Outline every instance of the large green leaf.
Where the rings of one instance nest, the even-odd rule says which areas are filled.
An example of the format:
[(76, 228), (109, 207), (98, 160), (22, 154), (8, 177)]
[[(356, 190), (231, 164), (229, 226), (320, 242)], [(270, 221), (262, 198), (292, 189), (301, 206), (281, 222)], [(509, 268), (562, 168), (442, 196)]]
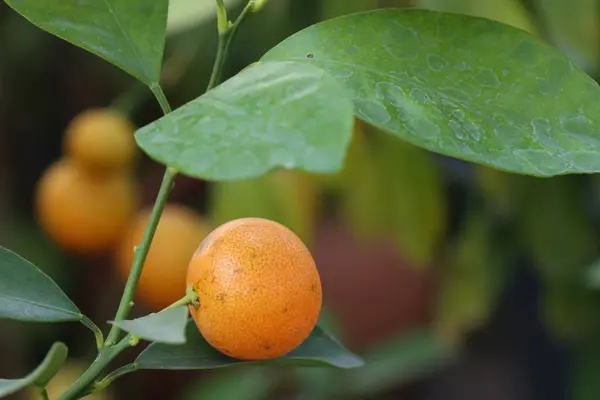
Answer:
[(517, 173), (545, 176), (560, 174), (598, 172), (600, 166), (600, 105), (598, 84), (561, 53), (522, 30), (484, 18), (416, 9), (406, 10), (387, 9), (348, 15), (325, 21), (305, 29), (285, 40), (266, 54), (263, 60), (292, 60), (322, 67), (347, 86), (353, 93), (355, 112), (358, 117), (414, 144), (439, 153)]
[(352, 104), (347, 91), (328, 74), (317, 67), (294, 62), (261, 62), (248, 68), (215, 89), (181, 107), (170, 114), (140, 129), (136, 134), (137, 142), (150, 157), (177, 169), (183, 174), (210, 180), (229, 180), (249, 178), (261, 175), (276, 167), (295, 168), (313, 172), (333, 172), (341, 168), (347, 145), (350, 140), (353, 121)]
[(46, 274), (29, 262), (10, 250), (0, 247), (0, 318), (12, 319), (25, 321), (48, 322), (73, 321), (81, 321), (83, 316), (75, 305), (55, 283)]
[(111, 321), (112, 324), (117, 326), (125, 331), (133, 334), (145, 340), (156, 342), (171, 344), (182, 344), (186, 342), (185, 332), (188, 316), (188, 312), (187, 305), (170, 309), (167, 309), (157, 313), (153, 313), (133, 320)]
[(0, 397), (4, 397), (30, 386), (34, 386), (43, 388), (58, 371), (66, 359), (68, 353), (68, 349), (66, 345), (60, 342), (55, 342), (50, 349), (41, 364), (33, 371), (25, 377), (17, 379), (0, 379)]
[[(208, 369), (240, 365), (250, 365), (259, 363), (250, 361), (242, 361), (230, 358), (216, 350), (205, 341), (198, 331), (193, 320), (189, 320), (186, 332), (187, 342), (182, 345), (170, 345), (153, 343), (140, 354), (136, 360), (137, 366), (141, 369), (170, 369), (174, 370), (191, 369)], [(260, 363), (262, 365), (285, 365), (330, 366), (342, 368), (354, 368), (362, 365), (363, 361), (343, 347), (334, 339), (317, 326), (306, 341), (300, 346), (287, 355), (275, 360)]]
[(114, 64), (146, 84), (159, 82), (165, 38), (168, 4), (168, 0), (48, 0), (5, 0), (8, 5), (38, 27), (94, 54)]

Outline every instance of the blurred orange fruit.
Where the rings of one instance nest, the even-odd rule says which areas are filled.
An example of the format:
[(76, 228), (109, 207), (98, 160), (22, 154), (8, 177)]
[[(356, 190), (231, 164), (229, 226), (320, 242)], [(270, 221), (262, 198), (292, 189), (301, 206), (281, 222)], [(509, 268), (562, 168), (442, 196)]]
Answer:
[(130, 174), (113, 174), (105, 176), (89, 175), (77, 167), (72, 161), (64, 159), (51, 165), (40, 178), (36, 194), (36, 206), (38, 221), (43, 228), (56, 243), (66, 250), (81, 254), (89, 254), (102, 252), (111, 248), (121, 236), (135, 210), (136, 200), (135, 186)]
[(199, 307), (190, 306), (190, 312), (201, 334), (214, 348), (233, 358), (248, 360), (262, 360), (280, 357), (295, 349), (309, 336), (316, 324), (321, 311), (322, 301), (321, 281), (313, 259), (305, 244), (290, 230), (281, 224), (263, 218), (242, 218), (225, 223), (213, 231), (198, 248), (189, 265), (186, 285), (192, 286), (199, 297)]
[(84, 111), (71, 120), (66, 129), (63, 145), (64, 154), (75, 161), (90, 172), (98, 172), (120, 170), (124, 169), (131, 165), (136, 153), (136, 147), (134, 136), (135, 128), (127, 117), (113, 110), (101, 108), (95, 108)]
[[(158, 310), (166, 307), (185, 296), (187, 266), (195, 250), (210, 231), (209, 227), (199, 213), (192, 209), (182, 205), (174, 204), (167, 204), (163, 211), (148, 254), (137, 286), (136, 295), (144, 304)], [(134, 247), (140, 243), (151, 213), (151, 209), (145, 209), (140, 212), (132, 222), (123, 239), (118, 246), (116, 263), (118, 272), (121, 278), (126, 281), (133, 261)]]

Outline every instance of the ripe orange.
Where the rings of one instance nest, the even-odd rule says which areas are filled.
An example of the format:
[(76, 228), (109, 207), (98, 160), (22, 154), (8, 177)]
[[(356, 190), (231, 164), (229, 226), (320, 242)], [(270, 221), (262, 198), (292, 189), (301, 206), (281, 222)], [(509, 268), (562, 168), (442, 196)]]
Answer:
[(125, 168), (131, 164), (136, 154), (136, 144), (133, 136), (135, 128), (127, 117), (109, 109), (95, 108), (84, 111), (76, 116), (69, 124), (66, 129), (63, 145), (64, 154), (75, 161), (90, 172), (96, 172), (120, 170)]
[[(147, 256), (140, 279), (137, 286), (136, 295), (143, 303), (158, 310), (166, 307), (185, 296), (185, 286), (187, 266), (198, 245), (210, 231), (203, 218), (193, 209), (178, 204), (167, 204), (164, 209)], [(125, 282), (129, 274), (133, 259), (133, 248), (140, 243), (150, 215), (151, 209), (146, 209), (141, 211), (133, 221), (124, 238), (118, 246), (116, 263), (119, 275)]]
[(135, 209), (136, 198), (133, 180), (128, 174), (119, 174), (104, 176), (90, 176), (80, 169), (71, 160), (60, 160), (49, 167), (39, 181), (36, 196), (36, 209), (39, 223), (54, 241), (66, 250), (82, 254), (98, 253), (110, 249), (121, 236)]
[(320, 277), (310, 252), (301, 240), (289, 229), (278, 223), (263, 218), (242, 218), (225, 223), (213, 231), (198, 248), (189, 265), (186, 285), (193, 287), (199, 297), (199, 307), (190, 306), (190, 312), (200, 332), (210, 345), (230, 357), (247, 360), (261, 360), (277, 358), (286, 354), (298, 347), (310, 334), (317, 322), (322, 304), (322, 291)]

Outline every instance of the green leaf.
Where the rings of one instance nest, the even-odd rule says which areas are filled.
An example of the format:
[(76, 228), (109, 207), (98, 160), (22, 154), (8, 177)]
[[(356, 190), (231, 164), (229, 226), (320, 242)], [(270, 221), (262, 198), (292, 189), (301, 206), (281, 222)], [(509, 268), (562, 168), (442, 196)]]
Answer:
[(110, 323), (117, 326), (125, 331), (133, 334), (145, 340), (154, 342), (172, 344), (182, 344), (186, 342), (185, 332), (188, 316), (188, 310), (187, 305), (170, 309), (166, 309), (157, 313), (153, 313), (133, 320), (111, 321)]
[(364, 130), (368, 137), (364, 148), (349, 155), (347, 167), (343, 173), (343, 188), (342, 211), (344, 218), (357, 233), (367, 236), (389, 235), (394, 239), (404, 256), (413, 264), (419, 266), (428, 266), (434, 259), (445, 233), (446, 225), (446, 201), (441, 172), (430, 153), (420, 148), (374, 129), (368, 129)]
[(148, 85), (159, 82), (164, 46), (168, 6), (168, 0), (60, 0), (6, 0), (6, 3), (36, 26), (56, 36), (88, 51), (112, 63)]
[(341, 368), (355, 368), (364, 364), (361, 359), (347, 350), (317, 326), (306, 341), (300, 346), (287, 355), (275, 360), (259, 362), (249, 361), (244, 361), (233, 359), (219, 352), (207, 343), (200, 334), (194, 323), (191, 319), (186, 328), (187, 343), (180, 345), (170, 345), (154, 343), (147, 347), (135, 360), (140, 369), (168, 369), (173, 370), (196, 369), (208, 369), (240, 365), (292, 365), (315, 366), (329, 366)]
[(29, 262), (10, 250), (0, 247), (0, 296), (0, 318), (4, 318), (24, 321), (47, 322), (78, 321), (82, 320), (82, 315), (76, 306), (54, 282), (46, 274)]
[(43, 388), (52, 378), (57, 373), (67, 357), (68, 349), (66, 345), (60, 342), (55, 342), (50, 349), (41, 364), (33, 371), (28, 375), (19, 379), (0, 379), (0, 397), (5, 397), (27, 387), (32, 386)]
[(600, 172), (600, 108), (598, 84), (560, 52), (522, 30), (487, 19), (456, 14), (414, 9), (397, 10), (387, 9), (348, 15), (325, 21), (305, 29), (285, 40), (267, 53), (262, 60), (292, 60), (318, 66), (326, 70), (352, 91), (356, 116), (414, 144), (439, 153), (517, 173), (542, 176), (550, 176), (559, 174)]
[[(169, 4), (167, 24), (167, 33), (170, 35), (178, 34), (189, 30), (205, 22), (216, 19), (216, 0), (169, 0)], [(230, 0), (225, 2), (228, 9), (239, 4), (242, 0)]]
[(347, 145), (350, 140), (353, 121), (351, 101), (346, 90), (324, 71), (313, 66), (292, 62), (260, 62), (246, 69), (236, 76), (200, 97), (188, 103), (166, 116), (138, 130), (136, 137), (138, 144), (151, 158), (175, 168), (183, 174), (208, 180), (234, 180), (259, 176), (277, 167), (295, 168), (313, 172), (334, 172), (341, 168)]

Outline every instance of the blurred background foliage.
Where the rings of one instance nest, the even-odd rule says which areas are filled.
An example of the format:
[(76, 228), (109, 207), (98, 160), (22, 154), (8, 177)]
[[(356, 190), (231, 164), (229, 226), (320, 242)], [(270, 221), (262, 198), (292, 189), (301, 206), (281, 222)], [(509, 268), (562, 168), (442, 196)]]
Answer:
[[(312, 249), (323, 279), (325, 306), (320, 323), (366, 359), (366, 365), (358, 370), (254, 368), (240, 368), (203, 372), (143, 372), (124, 377), (96, 398), (239, 399), (466, 399), (600, 399), (600, 302), (599, 221), (600, 181), (597, 176), (568, 176), (546, 179), (516, 176), (439, 156), (400, 141), (358, 121), (344, 170), (338, 175), (309, 175), (294, 171), (275, 171), (259, 179), (222, 183), (203, 182), (180, 177), (170, 200), (197, 210), (212, 226), (242, 216), (262, 216), (282, 222), (297, 232)], [(40, 266), (59, 283), (87, 315), (98, 321), (111, 319), (123, 284), (112, 254), (77, 256), (61, 250), (41, 229), (35, 215), (35, 186), (48, 166), (60, 157), (64, 129), (72, 118), (85, 109), (116, 104), (140, 127), (161, 115), (152, 98), (128, 76), (99, 59), (38, 30), (0, 2), (0, 245), (13, 249)], [(526, 30), (557, 47), (597, 79), (600, 75), (600, 0), (271, 0), (264, 10), (244, 24), (225, 72), (232, 76), (290, 34), (325, 18), (382, 7), (418, 7), (490, 18)], [(207, 84), (217, 42), (213, 0), (171, 0), (164, 83), (174, 107), (195, 98)], [(18, 377), (33, 367), (55, 339), (68, 341), (72, 362), (52, 383), (50, 393), (71, 381), (83, 367), (79, 360), (92, 356), (93, 344), (85, 329), (75, 324), (39, 325), (0, 321), (0, 377)], [(152, 203), (160, 182), (163, 167), (141, 156), (136, 168), (141, 208)], [(233, 13), (239, 11), (242, 0), (225, 1)], [(140, 298), (138, 314), (153, 309)], [(21, 393), (13, 398), (32, 398), (32, 393)]]

